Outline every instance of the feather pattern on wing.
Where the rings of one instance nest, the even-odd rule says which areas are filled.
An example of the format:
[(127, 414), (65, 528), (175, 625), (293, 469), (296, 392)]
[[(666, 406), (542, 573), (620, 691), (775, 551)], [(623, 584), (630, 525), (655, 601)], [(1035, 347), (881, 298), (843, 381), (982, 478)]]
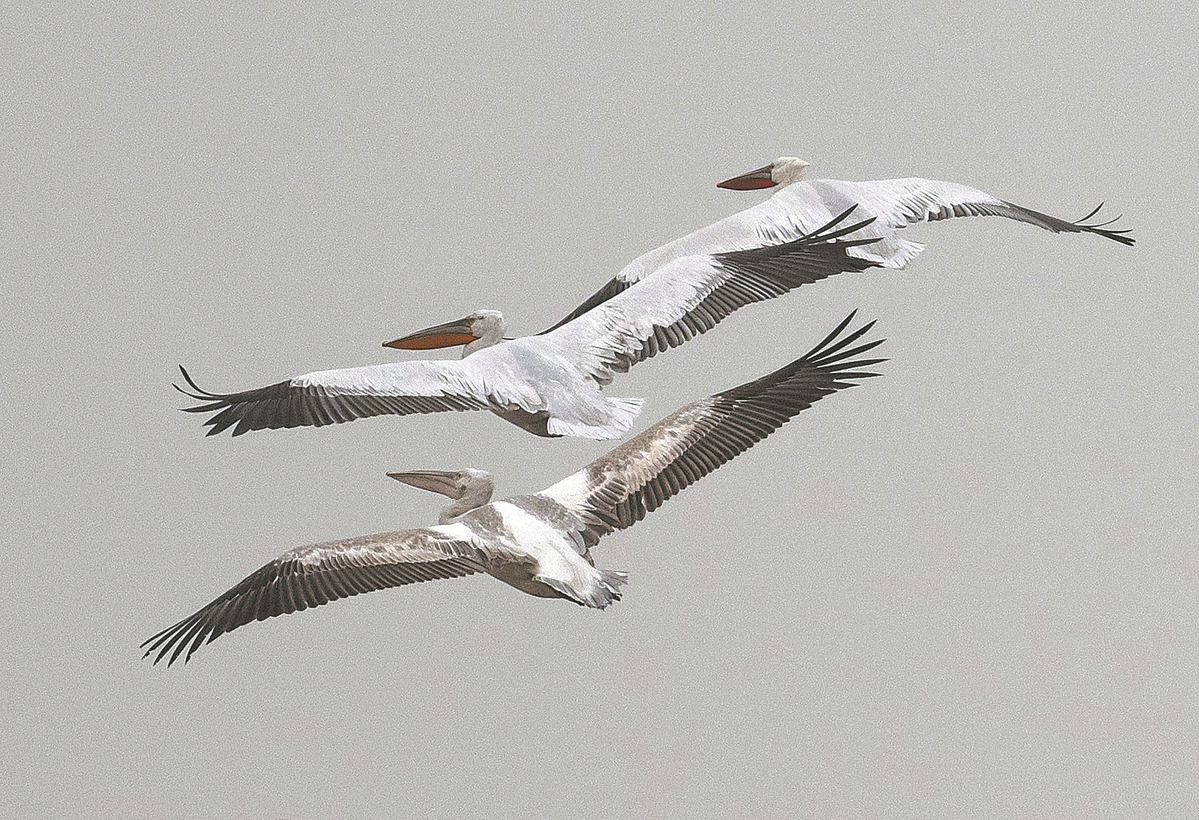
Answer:
[(841, 236), (861, 230), (870, 220), (838, 227), (852, 212), (852, 207), (811, 233), (791, 242), (708, 256), (686, 257), (673, 262), (557, 330), (530, 339), (545, 339), (601, 384), (608, 384), (616, 373), (625, 372), (633, 365), (702, 334), (744, 305), (781, 296), (793, 288), (843, 272), (864, 270), (873, 264), (847, 255), (850, 250), (875, 239), (844, 240)]
[(361, 593), (435, 579), (459, 577), (485, 571), (486, 552), (465, 527), (451, 525), (382, 533), (319, 543), (291, 550), (265, 565), (194, 614), (144, 641), (145, 657), (157, 652), (155, 664), (169, 654), (168, 666), (184, 654), (185, 662), (201, 645), (250, 622), (302, 610)]
[(869, 181), (811, 180), (786, 185), (765, 201), (666, 244), (633, 260), (615, 277), (559, 323), (552, 330), (594, 308), (673, 261), (690, 256), (716, 254), (793, 241), (814, 230), (848, 208), (855, 207), (855, 219), (875, 219), (856, 236), (877, 238), (878, 242), (851, 248), (848, 254), (882, 267), (901, 268), (922, 251), (924, 245), (900, 237), (897, 232), (910, 224), (970, 216), (999, 216), (1027, 223), (1054, 232), (1091, 233), (1128, 245), (1135, 244), (1128, 231), (1107, 229), (1108, 222), (1087, 224), (1099, 211), (1098, 207), (1075, 223), (1016, 205), (966, 185), (918, 178)]
[(188, 412), (216, 414), (203, 423), (210, 428), (206, 435), (216, 435), (232, 427), (234, 437), (252, 430), (328, 425), (373, 416), (488, 409), (488, 390), (471, 370), (454, 361), (412, 361), (379, 365), (313, 372), (265, 387), (226, 394), (210, 392), (199, 387), (184, 367), (179, 367), (191, 391), (175, 386), (184, 394), (203, 403), (184, 409)]
[(687, 405), (574, 474), (540, 493), (578, 515), (586, 524), (585, 540), (591, 547), (603, 534), (632, 525), (683, 489), (746, 450), (823, 397), (877, 374), (863, 370), (885, 360), (860, 357), (883, 340), (854, 344), (874, 325), (873, 321), (845, 335), (853, 313), (824, 340), (798, 360), (758, 380)]
[(542, 418), (544, 434), (616, 439), (627, 431), (642, 407), (642, 399), (609, 397), (599, 391), (619, 371), (709, 330), (740, 306), (782, 295), (794, 287), (846, 271), (861, 271), (872, 264), (847, 253), (874, 239), (842, 239), (869, 224), (869, 219), (841, 227), (853, 207), (792, 242), (742, 251), (679, 260), (553, 333), (502, 341), (457, 361), (415, 361), (315, 372), (256, 390), (222, 394), (202, 390), (184, 369), (183, 374), (192, 391), (180, 391), (202, 403), (185, 410), (215, 414), (205, 421), (211, 436), (231, 428), (235, 437), (251, 430), (327, 425), (374, 415), (488, 409), (536, 433), (530, 418)]

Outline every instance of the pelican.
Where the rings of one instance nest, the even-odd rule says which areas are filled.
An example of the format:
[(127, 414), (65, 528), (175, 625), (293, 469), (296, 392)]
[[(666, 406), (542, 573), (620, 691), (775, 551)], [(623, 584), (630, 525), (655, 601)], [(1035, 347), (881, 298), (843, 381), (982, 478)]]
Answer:
[(684, 406), (635, 437), (541, 492), (490, 503), (493, 485), (490, 475), (477, 469), (454, 472), (422, 471), (388, 473), (394, 479), (453, 498), (436, 525), (319, 543), (290, 550), (257, 570), (199, 611), (144, 641), (145, 657), (188, 660), (201, 645), (250, 622), (302, 610), (356, 594), (428, 580), (486, 573), (532, 596), (563, 599), (599, 610), (620, 599), (626, 573), (595, 568), (590, 551), (603, 535), (632, 525), (683, 489), (746, 450), (823, 397), (876, 374), (863, 369), (885, 360), (861, 357), (883, 340), (859, 342), (875, 323), (871, 322), (846, 334), (853, 313), (805, 356), (762, 378)]
[(506, 340), (504, 319), (498, 311), (485, 310), (384, 343), (385, 347), (420, 350), (463, 344), (462, 358), (457, 361), (421, 360), (308, 373), (266, 387), (228, 394), (205, 391), (180, 367), (191, 391), (176, 388), (202, 403), (185, 410), (215, 413), (205, 421), (211, 436), (231, 428), (235, 437), (251, 430), (327, 425), (369, 416), (485, 409), (535, 435), (606, 439), (622, 437), (642, 408), (642, 398), (611, 398), (600, 391), (619, 371), (708, 330), (740, 306), (780, 295), (794, 287), (846, 271), (861, 271), (873, 264), (848, 252), (874, 238), (842, 239), (869, 224), (869, 219), (841, 227), (853, 210), (853, 205), (817, 229), (784, 243), (738, 251), (677, 259), (602, 305), (549, 333)]
[(600, 304), (678, 258), (723, 253), (790, 241), (849, 207), (856, 206), (855, 218), (874, 220), (856, 236), (874, 238), (879, 241), (850, 248), (850, 255), (885, 268), (902, 268), (924, 249), (922, 244), (900, 237), (899, 230), (911, 224), (967, 216), (999, 216), (1027, 223), (1057, 233), (1091, 233), (1131, 246), (1135, 241), (1127, 231), (1106, 228), (1112, 221), (1088, 225), (1103, 203), (1077, 222), (1070, 222), (1019, 206), (968, 186), (920, 178), (908, 178), (857, 182), (825, 179), (801, 181), (809, 162), (793, 157), (781, 157), (767, 165), (717, 183), (718, 188), (740, 191), (779, 188), (768, 200), (666, 244), (633, 260), (602, 288), (549, 330), (554, 330)]

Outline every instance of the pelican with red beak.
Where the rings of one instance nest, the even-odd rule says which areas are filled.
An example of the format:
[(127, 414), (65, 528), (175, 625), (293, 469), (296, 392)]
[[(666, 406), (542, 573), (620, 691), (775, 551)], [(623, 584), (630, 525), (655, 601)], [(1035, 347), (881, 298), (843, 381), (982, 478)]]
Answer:
[(666, 244), (633, 260), (615, 277), (552, 328), (560, 327), (679, 258), (700, 255), (714, 255), (757, 247), (764, 243), (788, 242), (821, 225), (852, 206), (856, 218), (872, 221), (854, 236), (878, 240), (851, 248), (848, 254), (878, 267), (902, 268), (924, 249), (922, 244), (903, 238), (899, 232), (908, 225), (968, 216), (999, 216), (1030, 224), (1057, 233), (1090, 233), (1127, 245), (1135, 244), (1128, 231), (1107, 229), (1108, 222), (1087, 224), (1099, 208), (1073, 223), (1016, 205), (965, 185), (918, 178), (910, 178), (857, 182), (822, 179), (803, 181), (809, 163), (794, 157), (781, 157), (764, 166), (717, 183), (718, 188), (737, 191), (778, 189), (768, 200)]
[(869, 220), (849, 221), (852, 207), (808, 233), (785, 243), (768, 243), (750, 250), (678, 259), (616, 297), (550, 333), (506, 340), (504, 319), (498, 311), (484, 310), (383, 343), (387, 348), (422, 350), (463, 345), (461, 360), (422, 360), (312, 372), (261, 388), (226, 394), (205, 391), (183, 370), (189, 390), (180, 390), (201, 403), (186, 410), (214, 414), (206, 420), (209, 436), (231, 429), (234, 436), (253, 430), (328, 425), (371, 416), (486, 409), (529, 432), (542, 436), (573, 436), (600, 439), (620, 438), (629, 430), (643, 403), (640, 398), (612, 398), (600, 389), (631, 366), (705, 332), (741, 306), (780, 295), (797, 286), (847, 271), (861, 271), (872, 264), (848, 252), (874, 239), (844, 239), (867, 225)]

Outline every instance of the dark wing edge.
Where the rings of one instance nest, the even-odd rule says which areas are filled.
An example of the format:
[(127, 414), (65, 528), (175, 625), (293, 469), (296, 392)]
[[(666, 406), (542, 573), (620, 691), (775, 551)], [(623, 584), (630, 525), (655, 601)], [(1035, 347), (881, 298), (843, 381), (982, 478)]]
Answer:
[[(881, 339), (857, 343), (875, 325), (873, 321), (845, 334), (857, 311), (853, 312), (805, 356), (768, 375), (680, 409), (583, 470), (591, 491), (581, 509), (576, 509), (588, 526), (587, 540), (592, 543), (604, 534), (631, 526), (685, 488), (753, 446), (821, 398), (880, 374), (865, 369), (887, 360), (861, 357), (885, 340)], [(691, 426), (673, 456), (642, 474), (638, 469), (637, 453), (653, 451), (653, 442), (664, 433), (675, 434), (680, 425)]]
[(334, 554), (316, 564), (306, 564), (292, 552), (265, 565), (191, 616), (154, 635), (141, 644), (144, 659), (155, 653), (155, 665), (170, 653), (167, 665), (172, 665), (182, 654), (185, 663), (203, 645), (230, 631), (254, 621), (305, 610), (343, 598), (387, 588), (437, 579), (456, 578), (484, 571), (480, 562), (467, 557), (447, 555), (443, 558), (406, 563), (361, 553)]
[(1088, 214), (1074, 223), (1005, 201), (1001, 200), (999, 205), (988, 203), (970, 203), (946, 205), (936, 210), (930, 210), (927, 215), (928, 222), (964, 216), (999, 216), (1034, 225), (1055, 233), (1092, 233), (1112, 240), (1127, 246), (1133, 246), (1136, 240), (1128, 235), (1132, 229), (1110, 229), (1106, 227), (1118, 220), (1121, 216), (1102, 222), (1086, 224), (1095, 217), (1103, 206), (1102, 202)]
[(842, 238), (874, 222), (874, 217), (840, 228), (836, 227), (852, 213), (857, 206), (851, 206), (831, 221), (801, 238), (784, 243), (744, 250), (712, 254), (713, 261), (730, 274), (693, 308), (669, 326), (655, 325), (639, 349), (626, 354), (617, 354), (609, 364), (614, 372), (626, 372), (632, 366), (708, 331), (740, 307), (778, 297), (801, 285), (808, 284), (845, 272), (860, 272), (879, 265), (875, 262), (849, 255), (848, 249), (877, 242), (879, 237), (846, 240)]
[[(811, 278), (802, 278), (803, 264), (788, 275), (785, 264), (776, 258), (820, 242), (830, 243), (869, 224), (873, 218), (839, 230), (832, 230), (854, 211), (857, 206), (851, 206), (826, 224), (787, 243), (746, 250), (715, 253), (713, 257), (747, 278), (741, 287), (734, 285), (724, 292), (715, 292), (690, 316), (667, 328), (656, 330), (652, 350), (637, 362), (704, 332), (738, 307), (753, 301), (775, 297), (798, 285), (812, 282), (846, 270), (861, 271), (873, 264), (847, 255), (847, 266), (841, 270), (829, 270), (820, 275), (821, 267), (809, 259), (806, 271)], [(636, 283), (613, 278), (567, 316), (538, 335), (554, 331), (621, 293)], [(777, 277), (774, 283), (764, 286), (769, 294), (737, 302), (758, 287), (758, 275), (753, 272), (753, 263), (775, 261), (765, 267)], [(878, 240), (874, 238), (838, 244), (841, 249)], [(779, 291), (780, 282), (795, 281)], [(828, 252), (830, 257), (838, 258), (834, 252)], [(679, 337), (678, 341), (670, 343), (672, 337)]]
[(617, 278), (613, 278), (565, 317), (552, 326), (542, 331), (536, 335), (545, 335), (557, 329), (600, 305), (627, 289), (635, 283), (621, 280)]
[(252, 430), (290, 428), (301, 426), (322, 426), (352, 421), (363, 417), (488, 409), (486, 400), (460, 396), (395, 396), (330, 393), (318, 385), (296, 386), (289, 380), (261, 388), (226, 394), (210, 392), (199, 387), (184, 367), (178, 366), (191, 391), (174, 384), (173, 388), (202, 404), (181, 409), (185, 412), (198, 413), (214, 412), (213, 416), (202, 423), (209, 428), (206, 435), (216, 435), (232, 427), (232, 435), (236, 437)]

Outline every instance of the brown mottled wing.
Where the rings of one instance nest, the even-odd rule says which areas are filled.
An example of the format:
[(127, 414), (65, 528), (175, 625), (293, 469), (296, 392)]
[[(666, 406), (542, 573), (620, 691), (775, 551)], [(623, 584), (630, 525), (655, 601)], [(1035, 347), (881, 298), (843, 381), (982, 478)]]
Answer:
[(168, 666), (183, 654), (185, 662), (201, 645), (250, 622), (303, 610), (362, 593), (434, 579), (459, 577), (483, 571), (481, 551), (472, 543), (466, 528), (438, 527), (390, 532), (314, 544), (294, 549), (265, 565), (194, 614), (144, 641), (145, 657), (155, 653), (155, 664), (169, 654)]
[(863, 370), (886, 359), (860, 357), (881, 343), (882, 339), (856, 344), (873, 327), (873, 321), (846, 334), (854, 314), (849, 315), (827, 338), (798, 360), (762, 378), (687, 405), (569, 477), (540, 493), (578, 514), (588, 524), (585, 537), (590, 545), (606, 533), (631, 526), (672, 496), (746, 450), (823, 397), (877, 374)]

